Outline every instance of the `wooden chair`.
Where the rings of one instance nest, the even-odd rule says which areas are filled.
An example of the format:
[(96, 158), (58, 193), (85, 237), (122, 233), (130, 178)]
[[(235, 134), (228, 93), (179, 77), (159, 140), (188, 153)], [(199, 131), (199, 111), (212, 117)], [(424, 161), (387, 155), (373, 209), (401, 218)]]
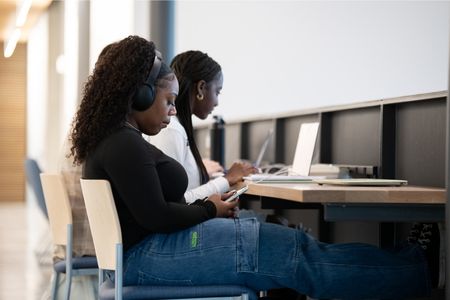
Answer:
[[(175, 299), (198, 298), (204, 299), (211, 298), (253, 300), (257, 298), (255, 292), (248, 287), (235, 285), (195, 286), (123, 286), (123, 249), (121, 229), (111, 188), (109, 182), (105, 180), (91, 180), (81, 179), (81, 184), (82, 190), (99, 265), (99, 276), (101, 284), (99, 288), (99, 298), (103, 300), (110, 299), (157, 299)], [(104, 281), (103, 270), (113, 270), (115, 273), (115, 284), (108, 279)]]
[(96, 275), (98, 271), (97, 261), (96, 257), (73, 257), (72, 250), (73, 235), (72, 230), (73, 225), (72, 218), (72, 212), (69, 199), (64, 184), (61, 174), (53, 174), (41, 173), (40, 176), (50, 224), (52, 238), (55, 245), (60, 245), (65, 246), (66, 252), (64, 260), (53, 263), (52, 290), (52, 299), (56, 299), (58, 288), (59, 277), (62, 272), (66, 275), (65, 298), (66, 300), (70, 299), (72, 276)]

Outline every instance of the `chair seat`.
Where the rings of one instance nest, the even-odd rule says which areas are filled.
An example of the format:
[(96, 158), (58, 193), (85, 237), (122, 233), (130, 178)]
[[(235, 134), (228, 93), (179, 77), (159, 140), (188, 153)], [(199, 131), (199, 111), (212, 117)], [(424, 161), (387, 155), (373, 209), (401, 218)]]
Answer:
[[(256, 292), (246, 286), (232, 285), (213, 285), (209, 286), (123, 286), (123, 299), (165, 299), (169, 298), (174, 299), (192, 298), (211, 297), (224, 297), (239, 296), (244, 293), (248, 294), (249, 300), (256, 300), (257, 298)], [(114, 300), (114, 283), (108, 279), (100, 286), (99, 295), (99, 299), (104, 300)]]
[[(72, 266), (73, 270), (83, 269), (98, 268), (97, 261), (96, 257), (92, 256), (85, 256), (81, 257), (76, 257), (72, 258)], [(55, 271), (59, 273), (65, 273), (66, 271), (66, 260), (62, 260), (57, 262), (53, 265)]]

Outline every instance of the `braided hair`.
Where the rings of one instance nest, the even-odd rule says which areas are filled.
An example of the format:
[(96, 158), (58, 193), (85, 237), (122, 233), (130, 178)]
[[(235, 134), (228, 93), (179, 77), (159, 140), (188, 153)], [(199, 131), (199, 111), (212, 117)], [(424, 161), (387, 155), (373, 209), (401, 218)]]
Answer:
[(192, 123), (192, 114), (190, 102), (190, 97), (195, 94), (196, 86), (200, 80), (204, 80), (207, 84), (215, 79), (216, 77), (221, 71), (220, 65), (205, 53), (191, 50), (181, 53), (174, 57), (170, 65), (176, 76), (179, 82), (179, 93), (176, 102), (177, 116), (181, 124), (184, 128), (187, 134), (188, 141), (195, 160), (200, 172), (200, 182), (203, 184), (209, 181), (209, 176), (206, 169), (194, 138), (194, 131)]

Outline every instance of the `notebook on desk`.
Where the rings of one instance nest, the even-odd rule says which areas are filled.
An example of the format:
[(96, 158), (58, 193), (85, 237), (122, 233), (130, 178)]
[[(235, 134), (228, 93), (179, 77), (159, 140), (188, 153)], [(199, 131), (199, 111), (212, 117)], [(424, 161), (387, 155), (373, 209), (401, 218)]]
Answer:
[(250, 176), (244, 177), (244, 179), (252, 181), (256, 183), (287, 182), (285, 183), (298, 182), (310, 182), (313, 180), (322, 179), (325, 177), (317, 176), (309, 176), (310, 169), (319, 127), (319, 122), (312, 123), (303, 123), (300, 128), (293, 163), (288, 175), (281, 175), (276, 173), (272, 174), (254, 174)]
[(247, 180), (253, 181), (253, 183), (302, 183), (300, 182), (308, 183), (318, 180), (324, 179), (324, 176), (311, 176), (291, 175), (287, 175), (267, 174), (253, 174), (253, 175), (245, 177), (243, 178)]
[(313, 181), (319, 184), (335, 185), (356, 186), (396, 186), (407, 185), (408, 182), (406, 180), (392, 179), (386, 179), (364, 178), (350, 178), (348, 179), (319, 179)]

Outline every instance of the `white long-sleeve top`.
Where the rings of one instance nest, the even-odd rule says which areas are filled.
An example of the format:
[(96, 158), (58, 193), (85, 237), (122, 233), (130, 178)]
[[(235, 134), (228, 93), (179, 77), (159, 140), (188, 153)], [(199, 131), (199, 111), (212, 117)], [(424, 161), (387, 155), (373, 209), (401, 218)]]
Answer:
[(200, 186), (200, 172), (196, 164), (195, 159), (191, 151), (188, 141), (187, 134), (177, 117), (174, 116), (166, 129), (161, 130), (161, 132), (156, 135), (149, 138), (149, 142), (161, 150), (167, 155), (178, 161), (186, 170), (188, 177), (188, 186), (184, 195), (187, 203), (191, 203), (198, 199), (202, 199), (216, 193), (221, 194), (229, 190), (230, 187), (227, 179), (223, 177), (219, 177), (209, 181), (209, 182)]

